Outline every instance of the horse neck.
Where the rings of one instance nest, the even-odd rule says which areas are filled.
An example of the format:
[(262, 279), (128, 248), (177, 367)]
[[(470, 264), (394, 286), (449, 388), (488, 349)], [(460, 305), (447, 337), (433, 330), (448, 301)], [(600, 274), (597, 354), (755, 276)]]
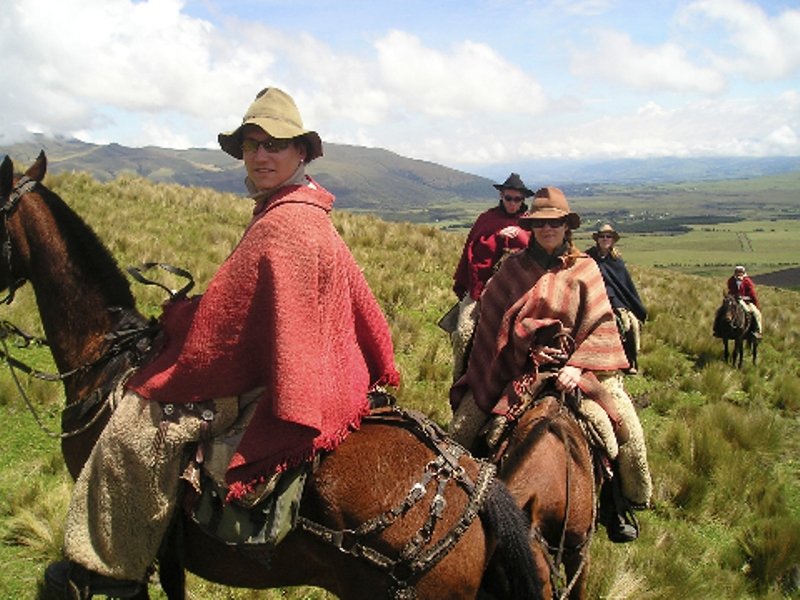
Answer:
[(95, 360), (102, 353), (105, 342), (104, 336), (114, 329), (119, 319), (119, 311), (111, 311), (112, 306), (133, 312), (135, 304), (127, 282), (109, 254), (89, 227), (55, 194), (46, 190), (43, 194), (27, 194), (8, 223), (12, 244), (12, 260), (21, 262), (21, 271), (33, 287), (44, 331), (59, 372), (66, 372)]
[(513, 465), (531, 458), (535, 449), (551, 430), (551, 424), (561, 418), (561, 412), (558, 404), (554, 398), (547, 396), (539, 400), (521, 415), (513, 433), (511, 443), (508, 449), (508, 462), (507, 467), (513, 470)]

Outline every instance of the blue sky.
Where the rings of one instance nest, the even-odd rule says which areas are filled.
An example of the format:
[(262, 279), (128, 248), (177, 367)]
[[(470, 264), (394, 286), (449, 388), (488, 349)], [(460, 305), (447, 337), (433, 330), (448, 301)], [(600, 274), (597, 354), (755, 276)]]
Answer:
[(294, 96), (308, 127), (318, 130), (324, 141), (370, 146), (475, 172), (486, 172), (492, 165), (550, 158), (582, 158), (800, 155), (800, 3), (739, 0), (636, 1), (582, 0), (407, 0), (387, 3), (376, 0), (6, 0), (0, 18), (0, 70), (5, 76), (0, 98), (0, 145), (12, 142), (33, 131), (99, 143), (115, 142), (129, 146), (216, 147), (216, 133), (234, 128), (258, 90), (274, 84)]

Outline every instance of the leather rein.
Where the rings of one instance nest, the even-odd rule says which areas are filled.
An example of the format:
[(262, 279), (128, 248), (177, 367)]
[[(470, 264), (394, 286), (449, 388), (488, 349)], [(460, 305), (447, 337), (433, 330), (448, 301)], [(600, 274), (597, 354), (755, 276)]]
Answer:
[[(8, 348), (8, 340), (16, 337), (15, 348), (26, 348), (32, 345), (49, 345), (46, 339), (28, 334), (7, 320), (0, 321), (0, 357), (8, 366), (16, 386), (39, 428), (50, 437), (63, 439), (76, 436), (87, 430), (100, 419), (109, 403), (110, 397), (108, 385), (93, 391), (90, 395), (69, 406), (81, 406), (83, 414), (91, 407), (82, 406), (89, 401), (92, 406), (102, 401), (101, 409), (96, 412), (92, 419), (77, 430), (58, 433), (49, 430), (44, 424), (20, 380), (17, 371), (37, 379), (54, 382), (63, 381), (96, 367), (109, 363), (116, 358), (128, 354), (133, 365), (139, 364), (159, 331), (157, 323), (152, 319), (144, 325), (134, 325), (123, 315), (120, 328), (104, 336), (109, 343), (107, 349), (97, 358), (65, 372), (49, 373), (37, 370), (12, 356)], [(135, 272), (134, 278), (143, 283), (157, 285), (167, 290), (173, 298), (186, 293), (194, 284), (193, 278), (187, 271), (159, 263), (145, 263), (142, 267), (128, 269)], [(13, 249), (8, 223), (23, 196), (33, 190), (39, 182), (27, 176), (21, 177), (10, 193), (7, 200), (0, 205), (4, 235), (0, 258), (5, 264), (11, 278)], [(180, 290), (175, 292), (156, 282), (146, 279), (141, 273), (141, 269), (147, 269), (158, 266), (189, 279), (188, 283)], [(19, 278), (9, 285), (9, 293), (0, 302), (8, 305), (13, 302), (16, 290), (26, 283), (27, 278)], [(121, 312), (122, 308), (109, 308)]]
[[(586, 565), (587, 559), (585, 550), (589, 545), (594, 534), (594, 525), (596, 517), (596, 504), (593, 488), (592, 515), (592, 526), (586, 538), (577, 546), (567, 547), (565, 541), (568, 525), (567, 517), (571, 501), (571, 483), (572, 477), (571, 462), (567, 458), (565, 477), (565, 517), (562, 525), (558, 546), (551, 546), (538, 527), (531, 525), (531, 537), (543, 550), (544, 558), (548, 564), (552, 588), (559, 598), (568, 597)], [(569, 394), (564, 391), (556, 391), (553, 384), (555, 373), (546, 375), (548, 380), (538, 391), (537, 396), (520, 403), (511, 412), (512, 416), (503, 435), (503, 440), (498, 445), (490, 458), (494, 464), (501, 465), (509, 457), (509, 446), (508, 441), (512, 429), (516, 427), (520, 417), (539, 403), (544, 396), (551, 395), (556, 399), (558, 406), (557, 416), (562, 416), (575, 422), (580, 426), (576, 407), (580, 402), (580, 389), (576, 388), (575, 394)], [(579, 554), (581, 558), (580, 566), (563, 590), (559, 584), (559, 571), (565, 554)], [(571, 445), (569, 439), (563, 430), (559, 429), (559, 437), (565, 448), (565, 453), (569, 457)], [(553, 415), (542, 415), (535, 422), (553, 418)]]

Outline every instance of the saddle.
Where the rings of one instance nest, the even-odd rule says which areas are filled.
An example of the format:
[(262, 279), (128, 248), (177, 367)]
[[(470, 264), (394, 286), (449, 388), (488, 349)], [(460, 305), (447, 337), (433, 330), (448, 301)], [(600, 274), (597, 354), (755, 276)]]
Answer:
[[(201, 529), (224, 544), (236, 546), (242, 551), (252, 550), (252, 557), (268, 565), (271, 552), (297, 525), (300, 504), (307, 478), (319, 464), (319, 457), (292, 469), (276, 473), (258, 486), (255, 491), (228, 502), (224, 475), (231, 458), (252, 416), (260, 390), (256, 390), (237, 399), (240, 416), (223, 436), (199, 442), (194, 455), (181, 476), (187, 483), (184, 499), (184, 511)], [(368, 393), (372, 411), (394, 405), (395, 398), (380, 388)]]
[[(584, 432), (591, 447), (597, 449), (611, 461), (616, 459), (620, 445), (627, 441), (629, 434), (609, 401), (600, 402), (586, 396), (579, 389), (573, 394), (568, 394), (557, 391), (554, 384), (554, 373), (540, 373), (534, 376), (527, 377), (524, 382), (517, 382), (516, 389), (518, 400), (504, 414), (496, 415), (488, 422), (479, 435), (484, 439), (490, 456), (498, 458), (505, 453), (511, 433), (522, 415), (535, 406), (546, 396), (558, 397), (562, 406), (577, 420)], [(603, 388), (599, 394), (606, 398), (608, 394)]]

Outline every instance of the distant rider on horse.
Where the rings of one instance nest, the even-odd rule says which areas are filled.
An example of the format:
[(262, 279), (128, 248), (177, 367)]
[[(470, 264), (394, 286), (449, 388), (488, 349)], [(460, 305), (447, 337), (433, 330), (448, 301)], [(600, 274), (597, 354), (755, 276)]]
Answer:
[(737, 299), (744, 310), (752, 315), (754, 323), (752, 334), (755, 338), (762, 338), (762, 316), (755, 286), (751, 278), (747, 275), (745, 267), (741, 265), (737, 265), (734, 269), (734, 273), (727, 281), (727, 291)]

